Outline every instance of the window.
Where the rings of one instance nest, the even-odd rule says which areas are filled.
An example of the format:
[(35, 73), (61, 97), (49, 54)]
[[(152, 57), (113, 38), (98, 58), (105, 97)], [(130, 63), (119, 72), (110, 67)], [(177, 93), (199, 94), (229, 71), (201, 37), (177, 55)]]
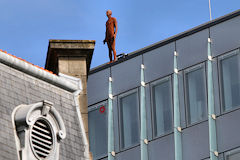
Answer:
[(200, 65), (199, 65), (186, 71), (185, 74), (186, 95), (187, 115), (188, 124), (192, 124), (200, 121), (205, 119), (207, 117), (206, 115), (207, 111), (206, 92), (206, 83), (205, 76), (204, 65), (202, 64)]
[(127, 148), (136, 144), (139, 143), (139, 121), (138, 96), (137, 92), (131, 92), (131, 93), (120, 96), (119, 100), (120, 102), (120, 123), (121, 143), (121, 147), (122, 149)]
[(230, 151), (225, 154), (225, 160), (239, 160), (240, 158), (240, 150), (238, 147), (237, 149)]
[(223, 110), (226, 111), (233, 109), (239, 106), (240, 106), (240, 63), (240, 59), (239, 50), (238, 50), (231, 52), (231, 53), (220, 58), (220, 66), (221, 72), (220, 70), (221, 78), (221, 84), (222, 102)]
[(107, 128), (108, 130), (107, 124), (108, 126), (107, 117), (107, 110), (106, 103), (102, 103), (104, 104), (99, 104), (96, 106), (92, 107), (88, 114), (89, 128), (89, 135), (90, 147), (90, 151), (92, 152), (94, 159), (97, 158), (99, 158), (107, 155), (107, 137), (108, 133)]
[(154, 137), (155, 137), (168, 133), (172, 131), (173, 122), (172, 121), (172, 99), (171, 82), (169, 77), (159, 81), (152, 84), (152, 92), (153, 112), (153, 125), (154, 132), (153, 130)]

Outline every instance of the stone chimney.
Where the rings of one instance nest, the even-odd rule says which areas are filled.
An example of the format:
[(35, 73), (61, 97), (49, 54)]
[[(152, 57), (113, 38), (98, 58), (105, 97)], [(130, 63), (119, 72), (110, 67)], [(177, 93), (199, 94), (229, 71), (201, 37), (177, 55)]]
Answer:
[(80, 110), (82, 116), (87, 137), (88, 139), (88, 116), (87, 93), (87, 78), (90, 67), (92, 57), (95, 45), (95, 41), (93, 40), (49, 40), (49, 43), (47, 56), (45, 68), (51, 71), (56, 74), (62, 73), (68, 75), (79, 78), (81, 79), (82, 83), (83, 90), (79, 95)]

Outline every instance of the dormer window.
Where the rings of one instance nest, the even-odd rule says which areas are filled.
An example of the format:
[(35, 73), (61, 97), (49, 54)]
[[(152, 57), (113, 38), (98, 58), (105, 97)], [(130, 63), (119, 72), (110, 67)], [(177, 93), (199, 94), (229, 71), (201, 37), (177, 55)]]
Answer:
[(61, 140), (66, 137), (66, 132), (64, 124), (62, 119), (60, 115), (54, 107), (52, 103), (47, 101), (42, 101), (44, 102), (39, 102), (34, 104), (28, 105), (21, 105), (15, 108), (13, 112), (13, 122), (15, 129), (15, 137), (17, 144), (18, 156), (20, 160), (46, 160), (50, 159), (59, 160), (59, 148)]

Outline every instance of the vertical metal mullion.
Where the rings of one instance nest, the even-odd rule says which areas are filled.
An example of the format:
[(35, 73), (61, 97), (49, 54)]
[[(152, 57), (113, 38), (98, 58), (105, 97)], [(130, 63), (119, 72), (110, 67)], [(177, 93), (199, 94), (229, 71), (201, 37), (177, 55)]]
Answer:
[(113, 103), (112, 86), (112, 77), (109, 77), (109, 88), (108, 105), (108, 160), (114, 160), (115, 155), (114, 148), (114, 136), (113, 119)]
[(208, 38), (208, 63), (207, 61), (208, 77), (207, 81), (208, 89), (208, 113), (209, 131), (209, 138), (210, 156), (210, 160), (218, 160), (217, 142), (216, 129), (216, 117), (214, 105), (214, 101), (213, 84), (213, 78), (212, 61), (211, 44), (211, 40), (212, 39)]
[(145, 65), (141, 64), (141, 79), (140, 96), (140, 119), (141, 125), (140, 140), (141, 156), (141, 160), (148, 160), (148, 149), (147, 130), (147, 125), (146, 108), (146, 104), (145, 99), (146, 101), (145, 91), (145, 87), (144, 70), (144, 66)]
[(174, 138), (175, 156), (175, 160), (182, 160), (182, 139), (180, 119), (180, 115), (179, 100), (179, 95), (178, 74), (178, 70), (177, 65), (178, 67), (177, 60), (177, 55), (178, 57), (176, 50), (174, 53), (174, 73), (173, 77), (174, 85), (173, 83), (174, 90), (173, 88), (174, 96)]

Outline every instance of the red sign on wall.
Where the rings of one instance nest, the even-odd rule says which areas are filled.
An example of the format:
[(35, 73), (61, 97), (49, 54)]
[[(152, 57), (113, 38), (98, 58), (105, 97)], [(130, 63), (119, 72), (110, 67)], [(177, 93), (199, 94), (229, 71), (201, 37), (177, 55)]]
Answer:
[(104, 113), (105, 111), (105, 106), (101, 106), (103, 107), (100, 107), (99, 111), (101, 112), (99, 113)]

